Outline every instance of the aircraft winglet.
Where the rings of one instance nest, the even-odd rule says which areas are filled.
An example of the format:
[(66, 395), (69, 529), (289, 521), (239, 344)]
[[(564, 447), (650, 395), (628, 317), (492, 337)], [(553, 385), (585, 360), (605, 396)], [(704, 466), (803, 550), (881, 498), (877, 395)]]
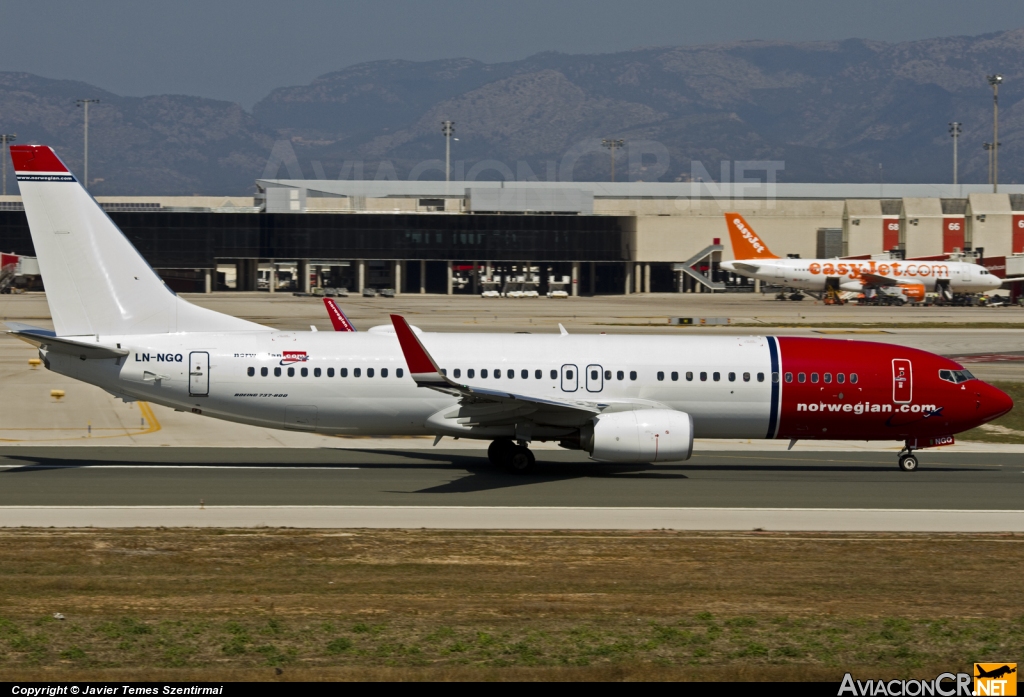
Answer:
[(449, 388), (453, 385), (443, 374), (420, 340), (416, 335), (403, 317), (399, 315), (390, 315), (391, 319), (411, 376), (419, 387)]
[(351, 322), (333, 299), (325, 297), (323, 300), (334, 329), (339, 332), (353, 332), (357, 331)]

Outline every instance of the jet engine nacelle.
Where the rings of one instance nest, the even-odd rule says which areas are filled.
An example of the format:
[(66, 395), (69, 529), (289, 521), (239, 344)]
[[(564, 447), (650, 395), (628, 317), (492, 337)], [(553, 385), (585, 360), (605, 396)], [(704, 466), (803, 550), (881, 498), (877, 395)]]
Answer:
[(925, 288), (923, 284), (917, 283), (913, 283), (911, 284), (904, 284), (900, 286), (900, 289), (907, 298), (915, 302), (922, 302), (925, 298)]
[(584, 449), (588, 451), (593, 459), (606, 462), (629, 463), (644, 463), (686, 460), (691, 456), (693, 445), (693, 419), (688, 413), (664, 409), (642, 409), (600, 415), (594, 420), (592, 433)]

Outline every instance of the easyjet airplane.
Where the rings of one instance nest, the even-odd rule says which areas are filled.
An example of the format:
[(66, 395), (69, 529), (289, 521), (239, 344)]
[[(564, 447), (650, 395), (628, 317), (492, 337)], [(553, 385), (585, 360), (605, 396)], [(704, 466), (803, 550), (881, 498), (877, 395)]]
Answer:
[(193, 305), (172, 293), (51, 150), (44, 146), (23, 145), (10, 148), (55, 328), (51, 331), (9, 322), (13, 335), (36, 346), (47, 369), (97, 386), (126, 401), (144, 400), (195, 414), (266, 427), (354, 435), (433, 435), (486, 440), (491, 461), (522, 473), (535, 465), (530, 443), (551, 440), (604, 462), (651, 463), (689, 459), (695, 438), (832, 439), (904, 441), (899, 461), (902, 470), (917, 469), (916, 448), (952, 442), (954, 434), (994, 419), (1013, 408), (1009, 396), (974, 377), (954, 361), (922, 351), (878, 343), (783, 337), (568, 335), (424, 333), (393, 314), (392, 324), (359, 332), (280, 331)]
[(947, 283), (950, 292), (973, 293), (995, 290), (1001, 286), (1002, 280), (980, 265), (965, 262), (947, 261), (902, 260), (808, 259), (783, 259), (772, 253), (740, 214), (727, 212), (725, 216), (735, 260), (721, 263), (719, 268), (746, 276), (797, 289), (818, 292), (826, 290), (830, 285), (837, 290), (861, 293), (882, 287), (898, 287), (906, 297), (916, 301), (923, 300), (925, 292), (933, 292), (940, 284)]

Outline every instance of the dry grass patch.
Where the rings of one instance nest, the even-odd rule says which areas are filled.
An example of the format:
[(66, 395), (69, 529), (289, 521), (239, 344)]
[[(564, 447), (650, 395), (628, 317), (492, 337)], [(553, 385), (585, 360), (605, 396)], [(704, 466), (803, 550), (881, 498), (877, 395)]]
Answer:
[(963, 667), (976, 659), (1006, 660), (1024, 651), (1024, 620), (1015, 602), (1024, 535), (866, 535), (635, 533), (502, 533), (422, 531), (249, 530), (4, 531), (0, 541), (0, 672), (20, 679), (144, 671), (146, 675), (275, 677), (313, 676), (460, 679), (581, 679), (703, 679), (747, 669), (781, 677), (836, 678), (851, 665), (914, 673)]

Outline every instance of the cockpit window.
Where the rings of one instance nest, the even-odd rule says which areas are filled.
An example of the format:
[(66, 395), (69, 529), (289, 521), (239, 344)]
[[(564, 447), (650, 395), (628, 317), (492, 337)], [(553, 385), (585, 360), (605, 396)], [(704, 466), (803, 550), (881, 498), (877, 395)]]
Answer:
[(975, 378), (968, 370), (940, 370), (939, 375), (940, 379), (956, 384), (959, 384)]

